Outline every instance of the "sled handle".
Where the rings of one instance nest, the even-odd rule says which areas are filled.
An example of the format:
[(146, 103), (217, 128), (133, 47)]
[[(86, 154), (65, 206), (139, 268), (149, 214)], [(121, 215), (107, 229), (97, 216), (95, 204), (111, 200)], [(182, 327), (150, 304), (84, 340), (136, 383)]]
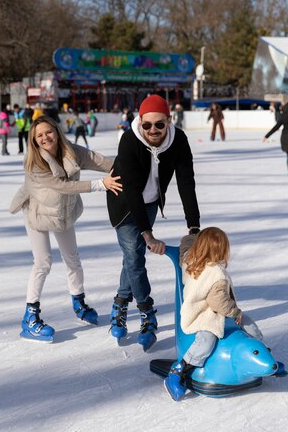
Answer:
[(174, 265), (175, 270), (176, 284), (176, 292), (177, 290), (179, 294), (180, 306), (183, 302), (183, 289), (182, 274), (182, 270), (179, 264), (179, 247), (172, 246), (168, 246), (166, 245), (165, 251), (165, 255), (167, 255), (172, 261)]

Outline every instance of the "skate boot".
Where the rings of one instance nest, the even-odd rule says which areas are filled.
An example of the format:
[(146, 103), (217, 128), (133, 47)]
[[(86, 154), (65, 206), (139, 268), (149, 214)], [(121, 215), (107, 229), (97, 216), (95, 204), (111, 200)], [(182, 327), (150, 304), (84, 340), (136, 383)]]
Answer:
[(155, 315), (157, 311), (152, 305), (145, 303), (137, 305), (140, 312), (141, 324), (140, 331), (137, 338), (137, 343), (143, 346), (144, 353), (148, 350), (153, 346), (157, 339), (155, 333), (157, 329), (158, 323), (157, 325), (157, 320)]
[(85, 302), (85, 295), (83, 292), (82, 294), (76, 295), (72, 295), (72, 300), (73, 308), (76, 314), (79, 319), (90, 324), (98, 325), (98, 315), (95, 309), (92, 308), (88, 306)]
[(111, 331), (112, 336), (116, 338), (117, 338), (118, 345), (119, 343), (121, 338), (126, 337), (127, 335), (127, 327), (126, 323), (127, 317), (128, 303), (127, 299), (124, 299), (119, 297), (115, 297), (110, 317), (111, 326), (109, 331)]
[(188, 371), (194, 367), (190, 365), (188, 365), (182, 358), (181, 362), (175, 362), (172, 366), (167, 378), (164, 381), (164, 385), (167, 391), (170, 395), (174, 401), (178, 401), (185, 395), (187, 388), (184, 383), (185, 383), (185, 377)]
[(39, 301), (34, 303), (27, 303), (25, 313), (21, 324), (22, 328), (22, 332), (20, 333), (20, 337), (36, 341), (51, 343), (54, 341), (53, 336), (55, 332), (53, 328), (46, 324), (41, 320), (39, 315), (41, 311)]

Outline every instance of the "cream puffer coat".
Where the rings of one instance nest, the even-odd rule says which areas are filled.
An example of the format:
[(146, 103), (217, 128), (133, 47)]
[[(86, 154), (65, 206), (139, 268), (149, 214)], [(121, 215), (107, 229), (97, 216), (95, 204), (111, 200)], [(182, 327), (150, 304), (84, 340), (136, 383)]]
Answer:
[(235, 296), (231, 279), (226, 270), (221, 264), (207, 265), (197, 279), (192, 278), (185, 270), (188, 265), (184, 263), (182, 267), (184, 288), (183, 294), (184, 300), (181, 309), (181, 326), (183, 331), (188, 334), (200, 331), (210, 331), (219, 338), (223, 338), (224, 334), (225, 317), (237, 317), (241, 311), (238, 307), (235, 300)]
[(41, 155), (50, 167), (50, 171), (44, 171), (35, 165), (31, 174), (26, 172), (24, 185), (18, 191), (12, 201), (9, 210), (12, 213), (16, 213), (24, 208), (27, 212), (29, 225), (32, 229), (40, 231), (62, 231), (70, 228), (83, 212), (83, 204), (79, 193), (91, 192), (91, 181), (79, 181), (81, 169), (100, 171), (108, 173), (111, 169), (113, 161), (98, 153), (88, 150), (81, 146), (70, 144), (76, 155), (76, 160), (66, 157), (63, 158), (63, 168), (59, 165), (54, 157), (44, 149), (40, 149)]

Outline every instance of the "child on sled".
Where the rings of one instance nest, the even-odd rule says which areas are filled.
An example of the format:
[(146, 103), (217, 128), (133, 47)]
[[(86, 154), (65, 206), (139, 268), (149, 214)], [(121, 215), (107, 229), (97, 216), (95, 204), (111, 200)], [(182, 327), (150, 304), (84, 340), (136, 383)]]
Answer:
[[(180, 265), (183, 257), (182, 269), (184, 286), (183, 297), (183, 303), (181, 309), (181, 329), (188, 334), (195, 333), (195, 340), (191, 345), (180, 362), (175, 362), (172, 366), (168, 376), (164, 382), (165, 388), (176, 402), (184, 395), (187, 389), (184, 384), (187, 373), (196, 367), (202, 367), (212, 352), (218, 339), (224, 337), (225, 317), (232, 317), (243, 330), (256, 339), (262, 340), (263, 336), (256, 324), (247, 314), (242, 312), (237, 305), (231, 279), (226, 269), (228, 264), (230, 249), (228, 237), (220, 228), (210, 227), (200, 231), (191, 247), (193, 236), (186, 236), (182, 239), (180, 249)], [(278, 369), (276, 375), (285, 374), (284, 365), (278, 361)]]

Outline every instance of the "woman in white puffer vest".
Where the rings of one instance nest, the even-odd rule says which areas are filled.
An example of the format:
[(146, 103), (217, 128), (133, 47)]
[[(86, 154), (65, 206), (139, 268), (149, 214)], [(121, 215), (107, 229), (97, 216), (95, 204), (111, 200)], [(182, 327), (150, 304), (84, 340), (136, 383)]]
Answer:
[[(26, 230), (31, 244), (34, 261), (27, 288), (26, 309), (22, 322), (22, 331), (19, 336), (29, 339), (52, 343), (54, 339), (54, 329), (40, 320), (40, 298), (45, 281), (52, 264), (52, 256), (50, 240), (50, 230), (54, 234), (63, 260), (66, 264), (69, 291), (72, 297), (73, 308), (78, 318), (91, 324), (97, 324), (98, 315), (95, 309), (88, 307), (84, 300), (83, 271), (77, 248), (74, 224), (83, 212), (83, 205), (80, 193), (110, 190), (116, 194), (122, 191), (122, 186), (118, 181), (120, 177), (112, 177), (111, 169), (113, 161), (100, 154), (68, 142), (58, 124), (48, 116), (40, 116), (33, 122), (29, 134), (28, 150), (24, 165), (25, 171), (25, 183), (16, 194), (10, 206), (10, 213), (16, 213), (23, 209)], [(99, 171), (110, 174), (103, 179), (90, 181), (80, 181), (80, 169)]]
[[(182, 360), (173, 364), (168, 376), (165, 380), (165, 387), (173, 399), (177, 401), (184, 395), (187, 389), (184, 385), (185, 374), (195, 367), (203, 367), (206, 360), (212, 352), (218, 339), (224, 337), (225, 317), (235, 318), (236, 323), (240, 325), (247, 333), (260, 340), (263, 338), (261, 331), (250, 317), (239, 309), (236, 302), (231, 279), (226, 270), (228, 264), (230, 249), (228, 237), (220, 228), (210, 227), (201, 231), (196, 237), (186, 236), (181, 240), (180, 253), (185, 251), (182, 268), (184, 288), (183, 295), (184, 300), (181, 309), (181, 327), (184, 333), (189, 334), (195, 333), (195, 339), (185, 354)], [(195, 242), (190, 246), (195, 237)]]

